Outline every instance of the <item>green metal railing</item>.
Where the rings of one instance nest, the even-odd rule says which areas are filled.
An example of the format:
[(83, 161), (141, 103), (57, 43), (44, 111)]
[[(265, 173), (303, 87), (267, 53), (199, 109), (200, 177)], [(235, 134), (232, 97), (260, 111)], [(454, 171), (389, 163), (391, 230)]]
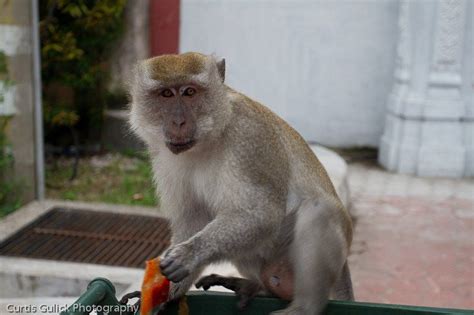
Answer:
[[(236, 306), (237, 304), (237, 298), (234, 294), (214, 292), (190, 292), (187, 296), (186, 301), (188, 305), (190, 315), (243, 315), (268, 314), (273, 311), (284, 308), (287, 304), (287, 302), (274, 298), (264, 297), (256, 297), (244, 311), (239, 311)], [(140, 315), (139, 310), (135, 310), (133, 306), (129, 305), (122, 305), (115, 297), (115, 288), (109, 280), (102, 278), (96, 278), (89, 284), (86, 292), (73, 304), (65, 311), (60, 315), (85, 315), (92, 311), (94, 306), (98, 315), (106, 314), (111, 315)], [(440, 315), (469, 314), (474, 315), (474, 310), (448, 309), (425, 307), (382, 304), (336, 301), (330, 301), (325, 312), (326, 315)], [(178, 314), (178, 304), (171, 304), (159, 314), (166, 315), (174, 315)]]
[(116, 293), (115, 288), (109, 280), (104, 278), (96, 278), (90, 282), (85, 293), (80, 296), (78, 300), (61, 313), (61, 315), (87, 315), (94, 310), (100, 315), (106, 314), (113, 315), (134, 315), (133, 307), (120, 304), (116, 297)]

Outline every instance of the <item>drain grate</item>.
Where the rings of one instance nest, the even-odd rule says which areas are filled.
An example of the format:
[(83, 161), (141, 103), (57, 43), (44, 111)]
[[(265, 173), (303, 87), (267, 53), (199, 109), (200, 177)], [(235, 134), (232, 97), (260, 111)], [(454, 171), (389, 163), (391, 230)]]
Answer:
[(8, 238), (0, 244), (0, 255), (88, 263), (143, 268), (145, 260), (158, 256), (169, 245), (170, 235), (169, 223), (166, 219), (148, 216), (123, 214), (64, 208), (54, 208)]

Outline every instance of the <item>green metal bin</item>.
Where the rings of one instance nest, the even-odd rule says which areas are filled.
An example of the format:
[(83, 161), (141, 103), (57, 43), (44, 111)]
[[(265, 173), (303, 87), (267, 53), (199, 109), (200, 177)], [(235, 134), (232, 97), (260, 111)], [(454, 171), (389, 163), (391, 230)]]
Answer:
[[(282, 309), (289, 303), (275, 298), (261, 297), (255, 298), (243, 312), (236, 308), (237, 302), (237, 297), (233, 294), (229, 293), (211, 292), (189, 292), (187, 295), (187, 302), (190, 315), (259, 315), (268, 314), (273, 311)], [(447, 309), (426, 307), (395, 305), (353, 302), (335, 301), (330, 301), (324, 314), (331, 315), (413, 315), (468, 314), (474, 315), (474, 310)], [(109, 310), (108, 315), (139, 315), (139, 309), (135, 312), (119, 303), (115, 296), (115, 288), (109, 280), (101, 278), (97, 278), (90, 283), (86, 292), (73, 304), (65, 311), (60, 315), (85, 315), (92, 305), (99, 306), (104, 309)], [(165, 315), (178, 315), (178, 305), (169, 305), (165, 310), (159, 313)], [(105, 314), (102, 312), (98, 312), (98, 315)]]

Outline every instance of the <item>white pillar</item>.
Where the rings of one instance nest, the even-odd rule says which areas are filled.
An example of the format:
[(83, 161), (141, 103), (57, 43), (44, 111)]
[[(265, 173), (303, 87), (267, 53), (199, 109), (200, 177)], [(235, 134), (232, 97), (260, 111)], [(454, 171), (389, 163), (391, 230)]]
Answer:
[(385, 129), (381, 140), (379, 162), (389, 170), (423, 176), (437, 176), (460, 177), (474, 175), (474, 151), (473, 136), (474, 132), (473, 73), (473, 30), (474, 2), (465, 0), (438, 0), (436, 1), (404, 1), (400, 2), (399, 23), (399, 38), (397, 48), (397, 62), (394, 77), (394, 85), (388, 100)]

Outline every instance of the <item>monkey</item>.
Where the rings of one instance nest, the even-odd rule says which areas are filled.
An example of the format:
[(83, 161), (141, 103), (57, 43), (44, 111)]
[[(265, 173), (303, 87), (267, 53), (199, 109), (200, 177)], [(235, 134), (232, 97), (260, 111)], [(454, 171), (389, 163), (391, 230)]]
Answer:
[(240, 299), (239, 306), (244, 308), (254, 296), (261, 294), (279, 297), (289, 301), (288, 307), (273, 314), (321, 314), (330, 296), (343, 300), (354, 300), (347, 257), (352, 239), (352, 225), (350, 215), (338, 197), (326, 171), (302, 136), (268, 108), (230, 87), (224, 82), (226, 70), (225, 59), (194, 52), (163, 55), (140, 61), (135, 68), (129, 90), (131, 96), (129, 122), (132, 130), (146, 145), (150, 158), (161, 210), (169, 219), (172, 233), (170, 247), (162, 254), (160, 266), (163, 274), (171, 281), (169, 300), (176, 299), (184, 295), (198, 278), (205, 266), (215, 262), (228, 261), (234, 264), (243, 278), (229, 278), (213, 275), (201, 278), (195, 285), (206, 289), (218, 284), (234, 290)]

